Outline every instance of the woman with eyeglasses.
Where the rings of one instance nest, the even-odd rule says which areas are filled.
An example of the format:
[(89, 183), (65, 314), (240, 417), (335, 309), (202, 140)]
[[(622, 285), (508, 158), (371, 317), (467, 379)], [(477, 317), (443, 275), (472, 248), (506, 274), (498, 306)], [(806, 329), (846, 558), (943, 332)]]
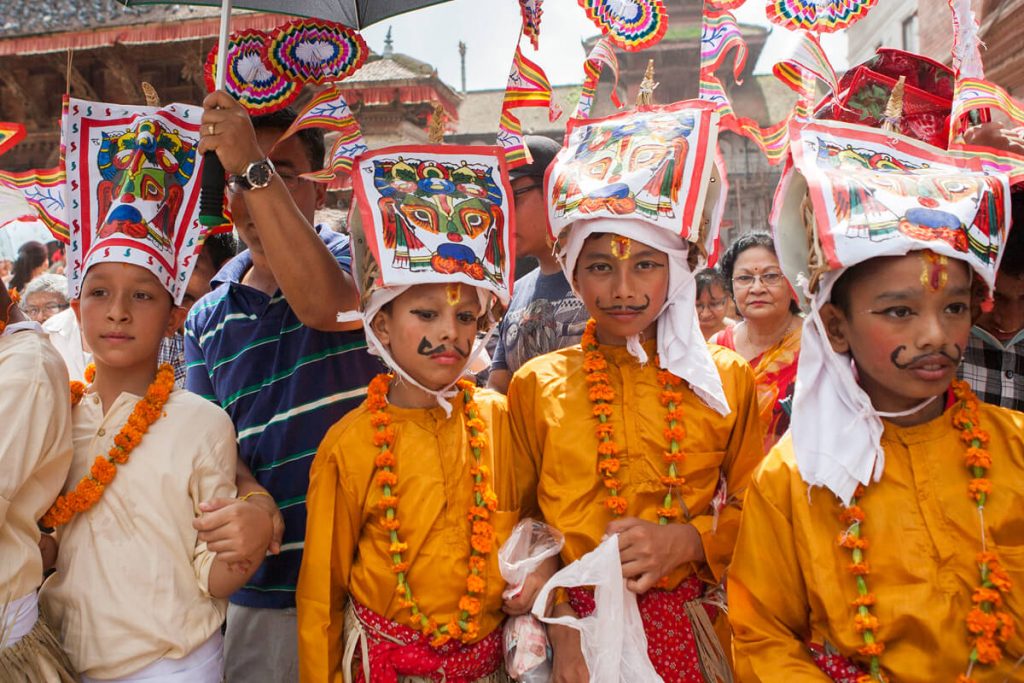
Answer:
[(756, 232), (742, 235), (723, 255), (719, 265), (743, 321), (716, 334), (710, 341), (734, 350), (748, 360), (755, 373), (761, 419), (767, 428), (766, 451), (785, 433), (789, 425), (789, 403), (795, 383), (802, 321), (793, 289), (783, 274), (775, 252), (773, 240), (767, 233)]
[(22, 294), (21, 307), (28, 318), (41, 324), (54, 315), (68, 308), (69, 304), (67, 296), (68, 282), (66, 277), (54, 274), (47, 273), (37, 277), (26, 286)]
[(707, 340), (717, 333), (735, 325), (735, 321), (727, 316), (730, 301), (725, 276), (716, 268), (707, 268), (697, 273), (695, 277), (697, 290), (696, 305), (698, 320), (703, 336)]

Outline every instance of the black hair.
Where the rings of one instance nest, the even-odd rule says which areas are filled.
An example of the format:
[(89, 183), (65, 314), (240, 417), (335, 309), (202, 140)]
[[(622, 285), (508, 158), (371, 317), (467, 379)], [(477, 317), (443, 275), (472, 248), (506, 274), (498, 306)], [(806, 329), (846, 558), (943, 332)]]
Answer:
[(214, 272), (218, 272), (225, 263), (236, 255), (237, 248), (237, 244), (232, 234), (228, 233), (217, 234), (209, 235), (206, 239), (203, 246), (203, 252), (209, 256), (213, 265)]
[(46, 263), (48, 259), (47, 247), (36, 241), (28, 241), (21, 245), (18, 251), (18, 255), (14, 263), (11, 280), (8, 288), (22, 291), (31, 279), (33, 271)]
[(702, 270), (697, 273), (695, 277), (696, 283), (696, 295), (698, 299), (705, 291), (716, 285), (722, 288), (724, 292), (729, 292), (728, 284), (724, 275), (717, 267), (710, 267)]
[[(775, 251), (774, 240), (768, 232), (756, 231), (743, 234), (724, 252), (718, 265), (725, 279), (727, 291), (735, 301), (735, 296), (733, 288), (733, 280), (735, 265), (739, 255), (750, 249), (759, 247), (765, 249), (774, 255)], [(789, 305), (790, 312), (798, 315), (801, 311), (798, 302), (791, 297)]]
[(999, 273), (1015, 277), (1024, 274), (1024, 188), (1011, 193), (1012, 224), (1003, 249), (1003, 254)]
[(850, 267), (834, 282), (830, 295), (829, 302), (841, 310), (845, 316), (849, 317), (851, 310), (851, 293), (853, 285), (859, 280), (867, 264), (875, 259), (868, 259)]
[[(323, 128), (306, 128), (294, 134), (302, 143), (306, 150), (310, 163), (312, 172), (323, 169), (325, 157), (325, 138)], [(288, 129), (298, 117), (298, 113), (291, 107), (286, 108), (267, 114), (252, 117), (251, 121), (255, 130), (268, 129), (277, 130), (282, 133)]]

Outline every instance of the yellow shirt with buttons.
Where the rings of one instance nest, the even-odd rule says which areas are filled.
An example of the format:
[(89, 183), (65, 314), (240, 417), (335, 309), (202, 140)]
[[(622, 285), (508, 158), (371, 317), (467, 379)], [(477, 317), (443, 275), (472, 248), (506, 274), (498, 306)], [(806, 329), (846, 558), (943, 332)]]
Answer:
[[(199, 502), (235, 495), (236, 437), (229, 415), (212, 403), (188, 391), (174, 390), (164, 407), (164, 415), (154, 422), (94, 507), (75, 516), (61, 531), (56, 573), (47, 580), (40, 594), (41, 606), (79, 673), (101, 679), (123, 677), (164, 658), (180, 659), (201, 645), (222, 626), (227, 601), (209, 596), (208, 576), (216, 554), (199, 541), (192, 522), (199, 513)], [(70, 489), (85, 475), (96, 457), (107, 453), (141, 397), (123, 392), (104, 413), (98, 396), (88, 393), (72, 411), (74, 458), (64, 490)]]

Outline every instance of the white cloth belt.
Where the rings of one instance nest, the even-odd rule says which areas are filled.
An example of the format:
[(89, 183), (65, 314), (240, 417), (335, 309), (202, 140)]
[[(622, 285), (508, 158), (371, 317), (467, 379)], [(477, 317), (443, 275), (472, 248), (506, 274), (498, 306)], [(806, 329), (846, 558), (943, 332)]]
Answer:
[(218, 630), (205, 642), (183, 658), (177, 659), (163, 658), (128, 676), (114, 679), (95, 679), (82, 675), (81, 679), (82, 683), (220, 683), (223, 679), (224, 659), (223, 636)]
[(0, 645), (7, 647), (13, 646), (30, 633), (34, 627), (38, 618), (38, 601), (37, 592), (33, 591), (27, 595), (11, 601), (7, 604), (4, 616), (3, 626), (0, 630), (4, 637), (0, 639)]

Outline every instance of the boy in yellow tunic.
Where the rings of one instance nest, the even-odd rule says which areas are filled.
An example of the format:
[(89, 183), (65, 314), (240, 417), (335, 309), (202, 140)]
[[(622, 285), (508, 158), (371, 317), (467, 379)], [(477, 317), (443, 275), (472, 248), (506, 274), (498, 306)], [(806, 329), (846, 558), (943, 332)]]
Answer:
[[(227, 414), (197, 395), (174, 389), (173, 367), (157, 364), (161, 339), (176, 332), (186, 312), (181, 307), (202, 229), (195, 217), (198, 191), (197, 151), (199, 109), (174, 104), (164, 108), (125, 107), (72, 100), (63, 123), (69, 144), (68, 169), (77, 169), (73, 225), (69, 276), (73, 307), (96, 363), (90, 387), (72, 386), (72, 462), (64, 492), (41, 518), (44, 525), (58, 527), (59, 547), (55, 572), (42, 587), (40, 602), (83, 681), (220, 683), (223, 673), (221, 630), (228, 595), (241, 586), (261, 562), (271, 535), (271, 516), (263, 515), (262, 548), (250, 556), (240, 556), (236, 542), (225, 542), (214, 548), (200, 541), (194, 525), (201, 503), (235, 496), (235, 433)], [(95, 158), (112, 164), (95, 176)]]
[(509, 298), (511, 195), (503, 160), (496, 148), (452, 147), (394, 147), (367, 154), (356, 160), (352, 235), (368, 345), (393, 371), (370, 382), (367, 400), (330, 429), (318, 451), (311, 474), (306, 540), (297, 593), (301, 679), (307, 683), (356, 679), (377, 682), (440, 680), (458, 683), (507, 680), (502, 668), (502, 590), (506, 587), (497, 569), (497, 550), (519, 518), (510, 451), (505, 397), (459, 380), (473, 355), (478, 330), (491, 326)]
[(59, 492), (71, 463), (71, 420), (68, 399), (68, 374), (62, 360), (37, 323), (26, 319), (4, 284), (0, 281), (0, 398), (0, 412), (6, 425), (0, 433), (0, 680), (31, 683), (68, 682), (77, 680), (72, 667), (49, 625), (39, 617), (37, 590), (42, 581), (44, 564), (40, 554), (40, 532), (37, 521)]
[[(592, 316), (581, 344), (534, 359), (519, 370), (510, 384), (509, 401), (517, 447), (517, 481), (524, 493), (524, 515), (538, 510), (545, 521), (565, 533), (562, 561), (568, 565), (596, 547), (605, 534), (618, 533), (623, 576), (629, 589), (638, 594), (652, 665), (666, 681), (728, 680), (728, 668), (711, 624), (718, 612), (714, 595), (731, 558), (743, 493), (751, 471), (764, 453), (750, 366), (730, 350), (705, 345), (695, 313), (696, 286), (687, 257), (715, 245), (722, 179), (712, 173), (718, 118), (702, 103), (683, 103), (592, 121), (573, 121), (548, 182), (549, 217), (562, 267)], [(551, 626), (556, 681), (585, 680), (588, 676), (576, 632)], [(556, 615), (585, 615), (594, 609), (592, 592), (571, 588), (567, 602), (556, 606)]]
[(1021, 162), (940, 150), (899, 134), (834, 122), (813, 122), (793, 131), (793, 169), (783, 176), (775, 222), (780, 261), (793, 281), (808, 282), (812, 308), (804, 327), (790, 433), (771, 452), (756, 473), (747, 496), (728, 586), (737, 675), (744, 681), (804, 681), (997, 682), (1021, 679), (1024, 569), (1024, 414), (979, 403), (965, 383), (953, 381), (969, 336), (972, 272), (992, 287), (1008, 225), (1009, 184), (1021, 179)]

